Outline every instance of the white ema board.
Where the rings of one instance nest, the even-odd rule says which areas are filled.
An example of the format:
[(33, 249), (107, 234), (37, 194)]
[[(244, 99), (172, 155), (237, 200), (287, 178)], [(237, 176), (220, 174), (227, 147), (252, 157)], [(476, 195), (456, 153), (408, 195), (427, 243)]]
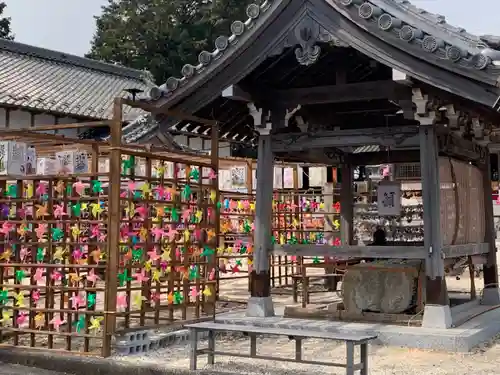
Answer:
[(378, 186), (377, 190), (377, 194), (378, 214), (381, 216), (399, 216), (401, 212), (401, 186), (400, 182), (388, 181), (381, 181)]
[(0, 175), (9, 175), (18, 176), (26, 174), (26, 160), (27, 144), (14, 141), (0, 141)]

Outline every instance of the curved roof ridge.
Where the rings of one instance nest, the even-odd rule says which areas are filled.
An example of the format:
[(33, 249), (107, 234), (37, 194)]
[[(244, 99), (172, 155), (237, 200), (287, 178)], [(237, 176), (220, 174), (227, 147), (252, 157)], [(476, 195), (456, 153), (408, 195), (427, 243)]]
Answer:
[[(445, 16), (430, 12), (413, 4), (408, 0), (369, 0), (369, 1), (397, 17), (406, 23), (413, 24), (417, 27), (420, 26), (414, 24), (415, 20), (419, 20), (427, 26), (432, 28), (432, 32), (429, 30), (424, 30), (435, 36), (443, 39), (456, 38), (462, 42), (462, 47), (468, 48), (471, 52), (475, 53), (489, 46), (481, 40), (480, 36), (468, 32), (465, 28), (452, 25), (446, 22)], [(454, 43), (457, 44), (455, 39)]]
[(117, 65), (101, 61), (91, 59), (44, 48), (34, 46), (18, 42), (0, 38), (0, 50), (8, 51), (13, 53), (25, 55), (79, 67), (85, 68), (110, 74), (144, 81), (145, 83), (153, 81), (152, 74), (148, 71), (129, 68), (121, 65)]
[(198, 65), (193, 65), (188, 63), (183, 66), (181, 70), (182, 77), (178, 78), (174, 76), (169, 77), (164, 84), (158, 87), (157, 86), (150, 88), (149, 97), (150, 100), (157, 100), (162, 97), (170, 95), (189, 81), (198, 74), (206, 70), (210, 64), (216, 61), (229, 49), (237, 44), (241, 36), (256, 26), (255, 24), (262, 15), (266, 13), (274, 2), (278, 2), (281, 0), (264, 0), (260, 6), (254, 2), (248, 5), (246, 10), (247, 20), (245, 21), (236, 20), (231, 23), (230, 30), (230, 36), (222, 35), (218, 36), (214, 43), (215, 49), (211, 52), (204, 50), (199, 53), (198, 58)]

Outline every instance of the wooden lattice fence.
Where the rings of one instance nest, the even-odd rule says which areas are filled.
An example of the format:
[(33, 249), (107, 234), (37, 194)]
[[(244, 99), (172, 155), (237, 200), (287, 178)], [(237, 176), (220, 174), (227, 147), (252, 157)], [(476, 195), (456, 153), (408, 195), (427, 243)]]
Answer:
[[(115, 122), (110, 143), (67, 139), (63, 137), (32, 132), (6, 131), (1, 134), (2, 141), (33, 146), (47, 157), (54, 156), (52, 150), (78, 150), (78, 155), (84, 153), (90, 162), (87, 172), (74, 173), (74, 165), (55, 174), (14, 175), (9, 172), (8, 156), (4, 173), (0, 178), (0, 285), (1, 342), (8, 345), (105, 355), (111, 355), (112, 336), (119, 330), (137, 327), (152, 327), (177, 320), (187, 320), (215, 314), (217, 273), (216, 252), (219, 243), (217, 153), (207, 160), (184, 154), (172, 154), (142, 147), (121, 145), (121, 102), (115, 106)], [(109, 164), (109, 172), (97, 173), (103, 159)]]

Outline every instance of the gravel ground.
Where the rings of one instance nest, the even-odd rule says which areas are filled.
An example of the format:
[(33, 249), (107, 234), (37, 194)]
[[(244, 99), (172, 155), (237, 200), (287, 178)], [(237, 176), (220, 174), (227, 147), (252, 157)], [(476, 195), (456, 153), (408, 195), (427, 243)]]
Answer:
[(30, 367), (0, 363), (0, 375), (68, 375), (68, 374), (39, 369)]
[[(369, 374), (374, 375), (470, 375), (488, 375), (499, 374), (500, 362), (500, 338), (471, 353), (463, 354), (456, 354), (399, 348), (375, 346), (370, 347)], [(299, 375), (318, 374), (345, 374), (345, 369), (307, 365), (285, 362), (269, 361), (232, 357), (215, 357), (216, 362), (214, 370), (240, 374), (280, 375), (293, 374)], [(149, 364), (174, 369), (189, 369), (188, 346), (177, 346), (139, 356), (117, 357), (117, 361), (132, 362), (136, 364)], [(345, 348), (343, 344), (319, 340), (308, 340), (303, 343), (304, 358), (317, 360), (341, 362), (345, 362)], [(293, 358), (294, 354), (294, 344), (286, 339), (260, 338), (258, 342), (257, 349), (259, 354)], [(235, 338), (226, 336), (216, 339), (216, 350), (231, 351), (242, 353), (249, 353), (249, 340), (244, 338)], [(198, 363), (198, 369), (211, 369), (206, 364), (206, 356), (199, 356)], [(206, 341), (200, 341), (200, 348), (206, 347)]]

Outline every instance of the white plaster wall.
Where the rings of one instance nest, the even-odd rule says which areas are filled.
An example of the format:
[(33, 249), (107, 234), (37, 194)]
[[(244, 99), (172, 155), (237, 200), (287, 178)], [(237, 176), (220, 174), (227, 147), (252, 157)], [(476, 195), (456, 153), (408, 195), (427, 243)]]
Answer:
[[(81, 128), (83, 129), (62, 129), (57, 131), (57, 134), (59, 134), (72, 138), (77, 138), (79, 133), (86, 130), (86, 128)], [(58, 123), (61, 124), (70, 124), (78, 122), (76, 119), (69, 117), (65, 117), (63, 118), (59, 118)]]
[[(23, 110), (11, 110), (9, 117), (9, 129), (23, 129), (31, 127), (31, 112)], [(58, 122), (60, 124), (69, 124), (78, 122), (77, 119), (69, 117), (61, 118), (57, 121), (56, 116), (48, 114), (35, 114), (34, 119), (34, 126), (54, 125)], [(75, 138), (78, 136), (80, 129), (65, 129), (57, 131), (56, 133)], [(6, 111), (4, 108), (0, 108), (0, 128), (6, 127)], [(54, 133), (54, 131), (47, 131), (47, 133)]]
[(10, 115), (9, 128), (12, 129), (18, 129), (29, 128), (31, 124), (31, 113), (27, 111), (17, 110), (13, 110), (15, 111), (10, 111)]
[(192, 149), (202, 150), (203, 148), (203, 139), (201, 138), (190, 138), (189, 141), (189, 147), (194, 148)]
[(174, 139), (177, 143), (181, 145), (188, 146), (187, 136), (182, 135), (178, 135), (174, 137)]
[[(178, 144), (191, 147), (192, 148), (201, 150), (210, 151), (211, 147), (211, 141), (206, 139), (195, 137), (190, 137), (188, 142), (188, 137), (184, 135), (177, 135), (173, 138)], [(219, 142), (219, 157), (227, 157), (231, 156), (230, 147), (230, 142)]]
[(230, 143), (228, 142), (219, 142), (219, 157), (227, 157), (231, 156), (230, 145)]
[[(35, 126), (54, 125), (56, 122), (56, 117), (52, 115), (46, 114), (36, 114), (34, 117), (34, 124)], [(55, 131), (46, 131), (46, 133), (51, 134), (55, 134)]]
[(6, 110), (4, 108), (0, 108), (0, 128), (4, 128), (6, 125)]

